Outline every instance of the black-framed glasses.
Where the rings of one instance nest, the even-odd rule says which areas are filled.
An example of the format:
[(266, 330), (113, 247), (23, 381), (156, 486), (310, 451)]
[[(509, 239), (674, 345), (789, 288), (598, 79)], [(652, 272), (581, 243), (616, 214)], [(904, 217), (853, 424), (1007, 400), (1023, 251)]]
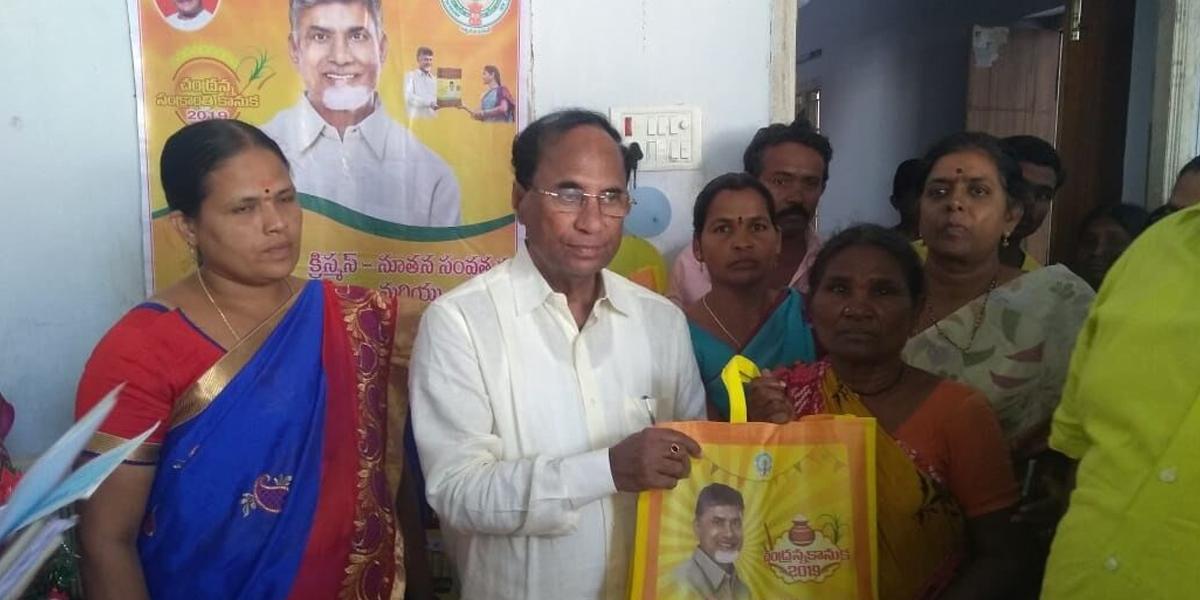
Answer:
[(565, 188), (554, 191), (538, 188), (530, 188), (534, 192), (550, 197), (556, 208), (563, 212), (580, 212), (585, 207), (586, 203), (590, 198), (596, 202), (601, 214), (611, 217), (625, 217), (630, 211), (632, 206), (635, 202), (625, 190), (610, 190), (594, 194), (587, 193), (575, 188)]

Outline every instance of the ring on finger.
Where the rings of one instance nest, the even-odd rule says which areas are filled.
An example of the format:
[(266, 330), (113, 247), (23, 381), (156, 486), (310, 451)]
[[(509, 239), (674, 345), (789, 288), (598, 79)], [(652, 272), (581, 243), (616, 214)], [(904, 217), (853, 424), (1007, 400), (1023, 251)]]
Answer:
[(675, 443), (671, 443), (669, 449), (672, 455), (677, 455), (680, 453), (681, 449), (679, 445)]

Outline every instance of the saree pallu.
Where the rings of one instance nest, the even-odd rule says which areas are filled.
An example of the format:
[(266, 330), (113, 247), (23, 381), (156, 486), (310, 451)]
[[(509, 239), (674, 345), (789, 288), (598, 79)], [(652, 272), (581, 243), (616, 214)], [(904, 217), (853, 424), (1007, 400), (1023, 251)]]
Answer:
[(763, 370), (789, 366), (799, 362), (811, 362), (815, 360), (815, 346), (811, 330), (804, 317), (802, 295), (794, 289), (788, 289), (783, 294), (780, 301), (742, 349), (736, 349), (693, 323), (688, 323), (694, 351), (709, 404), (723, 422), (729, 420), (730, 412), (728, 391), (721, 378), (722, 371), (735, 355), (745, 356)]
[(387, 413), (386, 391), (395, 309), (374, 291), (310, 281), (301, 292), (218, 361), (175, 402), (137, 543), (147, 586), (153, 598), (383, 598), (391, 596), (399, 572), (393, 497), (384, 472)]
[(481, 98), (481, 111), (491, 111), (499, 107), (502, 102), (507, 102), (508, 109), (503, 112), (484, 115), (483, 121), (506, 122), (510, 122), (514, 121), (515, 109), (516, 103), (510, 91), (504, 85), (487, 90)]
[[(968, 385), (983, 392), (994, 410), (1012, 452), (1017, 459), (1027, 458), (1046, 448), (1050, 419), (1062, 395), (1071, 354), (1095, 294), (1088, 284), (1059, 264), (1025, 274), (968, 303), (933, 326), (910, 338), (902, 356), (907, 364)], [(984, 313), (977, 332), (972, 334), (978, 313)]]
[[(879, 585), (880, 598), (884, 600), (913, 600), (935, 598), (951, 583), (966, 555), (965, 516), (948, 489), (921, 460), (919, 456), (880, 427), (876, 429), (876, 473)], [(842, 384), (826, 362), (803, 367), (806, 380), (788, 391), (794, 403), (797, 417), (819, 413), (874, 417), (855, 393)]]

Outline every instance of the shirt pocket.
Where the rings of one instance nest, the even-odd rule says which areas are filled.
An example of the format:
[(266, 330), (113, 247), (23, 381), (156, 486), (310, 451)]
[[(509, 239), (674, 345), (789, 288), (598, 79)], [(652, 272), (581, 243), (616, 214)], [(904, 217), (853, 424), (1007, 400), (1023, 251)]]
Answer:
[(652, 397), (648, 396), (625, 396), (622, 401), (622, 425), (624, 432), (622, 438), (662, 422), (660, 418), (662, 408), (661, 403)]

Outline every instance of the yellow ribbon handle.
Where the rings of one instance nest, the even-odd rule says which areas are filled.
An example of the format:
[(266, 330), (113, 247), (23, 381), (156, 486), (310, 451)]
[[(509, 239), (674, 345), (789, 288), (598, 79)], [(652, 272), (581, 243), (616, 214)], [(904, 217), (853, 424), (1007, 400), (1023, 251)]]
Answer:
[(744, 385), (760, 375), (760, 370), (754, 362), (740, 354), (732, 357), (721, 372), (721, 379), (727, 391), (729, 399), (730, 423), (745, 423), (747, 419), (747, 406)]

